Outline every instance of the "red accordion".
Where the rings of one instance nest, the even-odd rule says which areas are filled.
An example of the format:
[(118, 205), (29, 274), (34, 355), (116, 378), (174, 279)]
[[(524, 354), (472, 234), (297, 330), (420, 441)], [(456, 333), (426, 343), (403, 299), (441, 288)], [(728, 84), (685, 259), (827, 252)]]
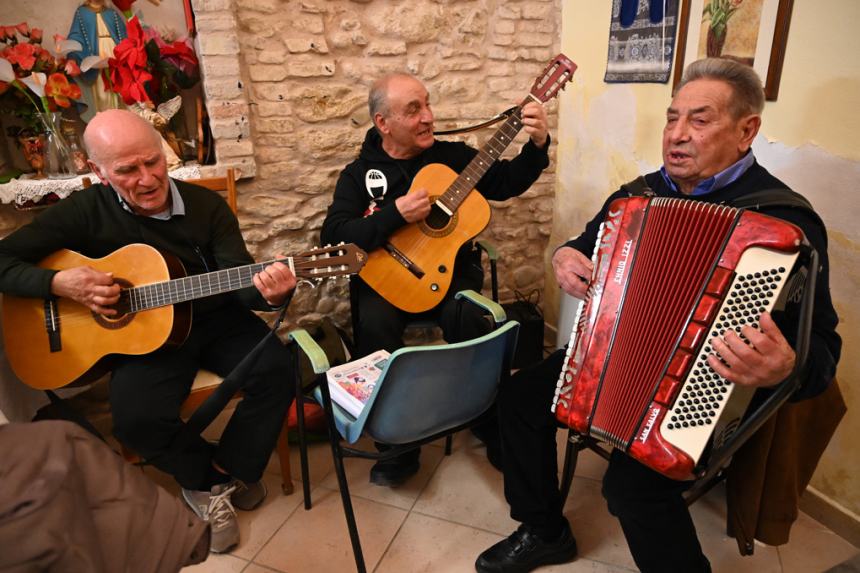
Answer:
[(750, 211), (682, 199), (635, 197), (613, 201), (598, 234), (593, 255), (594, 271), (586, 297), (579, 306), (553, 404), (557, 419), (580, 433), (590, 435), (624, 451), (647, 466), (673, 479), (690, 478), (712, 436), (717, 445), (727, 439), (738, 425), (753, 395), (750, 389), (736, 386), (715, 373), (705, 360), (713, 351), (708, 340), (747, 324), (757, 327), (760, 314), (779, 306), (790, 289), (785, 288), (805, 238), (801, 230), (792, 224)]

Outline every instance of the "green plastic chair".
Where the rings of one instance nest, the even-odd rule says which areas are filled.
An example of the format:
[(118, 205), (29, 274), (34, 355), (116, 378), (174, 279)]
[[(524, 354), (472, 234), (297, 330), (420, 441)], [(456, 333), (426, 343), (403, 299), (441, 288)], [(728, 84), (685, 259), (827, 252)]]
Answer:
[[(481, 306), (491, 314), (497, 328), (487, 335), (460, 343), (400, 348), (391, 355), (373, 391), (360, 416), (356, 418), (331, 400), (327, 384), (324, 380), (314, 391), (315, 399), (324, 406), (328, 419), (334, 463), (357, 568), (360, 573), (366, 571), (343, 463), (343, 457), (358, 457), (377, 460), (391, 458), (469, 427), (494, 404), (501, 378), (509, 374), (519, 326), (515, 321), (504, 323), (505, 315), (500, 305), (473, 291), (461, 291), (456, 296)], [(393, 447), (383, 452), (360, 450), (341, 445), (341, 438), (352, 445), (363, 435)], [(299, 331), (290, 335), (313, 361), (322, 353), (312, 339)], [(319, 362), (320, 373), (328, 367)]]

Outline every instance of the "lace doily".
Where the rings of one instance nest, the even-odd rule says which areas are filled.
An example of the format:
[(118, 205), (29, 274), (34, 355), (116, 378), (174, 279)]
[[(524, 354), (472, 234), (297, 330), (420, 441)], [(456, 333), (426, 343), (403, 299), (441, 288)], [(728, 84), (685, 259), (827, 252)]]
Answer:
[[(0, 203), (14, 203), (18, 205), (23, 205), (28, 202), (36, 203), (50, 193), (56, 194), (59, 199), (65, 198), (74, 192), (83, 188), (83, 177), (89, 177), (93, 183), (98, 183), (98, 178), (93, 172), (69, 179), (28, 179), (26, 175), (4, 184), (0, 185)], [(169, 172), (170, 177), (181, 180), (200, 178), (200, 165), (192, 164), (183, 166)]]

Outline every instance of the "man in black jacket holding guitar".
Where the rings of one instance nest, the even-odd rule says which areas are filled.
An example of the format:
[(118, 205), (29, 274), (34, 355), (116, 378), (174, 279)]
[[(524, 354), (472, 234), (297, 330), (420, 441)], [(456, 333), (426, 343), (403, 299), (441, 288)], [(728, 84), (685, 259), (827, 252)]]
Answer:
[[(276, 261), (252, 277), (255, 288), (195, 300), (193, 321), (186, 341), (178, 348), (165, 347), (145, 355), (117, 355), (112, 365), (110, 396), (115, 436), (157, 467), (175, 477), (193, 511), (212, 525), (212, 551), (226, 552), (240, 541), (233, 506), (250, 510), (262, 502), (266, 493), (261, 478), (277, 439), (293, 394), (291, 356), (277, 339), (270, 337), (243, 386), (243, 396), (216, 447), (199, 436), (183, 437), (179, 410), (200, 367), (225, 377), (270, 330), (251, 310), (272, 310), (285, 304), (297, 281), (288, 266)], [(14, 296), (43, 298), (68, 297), (109, 321), (118, 314), (113, 307), (120, 299), (122, 268), (110, 273), (83, 266), (60, 270), (41, 268), (35, 264), (60, 248), (72, 249), (92, 259), (102, 258), (127, 245), (141, 242), (177, 257), (190, 275), (254, 263), (241, 236), (237, 219), (224, 200), (213, 191), (169, 179), (159, 134), (145, 120), (126, 110), (108, 110), (97, 115), (89, 124), (84, 137), (93, 171), (102, 183), (76, 193), (37, 216), (35, 220), (0, 241), (0, 291)]]
[[(427, 189), (410, 190), (413, 178), (422, 167), (432, 163), (443, 164), (459, 174), (479, 152), (462, 142), (437, 141), (434, 136), (434, 118), (427, 89), (418, 79), (406, 74), (391, 74), (374, 81), (369, 94), (369, 109), (373, 127), (368, 130), (358, 157), (341, 172), (321, 233), (322, 243), (352, 242), (368, 252), (384, 247), (390, 235), (404, 226), (424, 220), (430, 214), (432, 200)], [(486, 199), (503, 200), (525, 193), (549, 163), (547, 152), (550, 143), (545, 110), (541, 104), (534, 101), (522, 106), (522, 124), (530, 138), (515, 159), (497, 161), (474, 186)], [(488, 323), (472, 305), (462, 305), (453, 299), (456, 292), (466, 289), (480, 290), (483, 284), (480, 254), (469, 241), (458, 250), (449, 289), (440, 303), (422, 315), (439, 323), (446, 341), (456, 342), (480, 336), (489, 332)], [(419, 317), (395, 306), (358, 278), (356, 282), (359, 321), (355, 335), (358, 355), (366, 355), (381, 348), (392, 352), (403, 345), (402, 336), (407, 323)], [(371, 481), (379, 485), (398, 485), (417, 471), (419, 450), (415, 450), (396, 459), (378, 462), (371, 471)]]

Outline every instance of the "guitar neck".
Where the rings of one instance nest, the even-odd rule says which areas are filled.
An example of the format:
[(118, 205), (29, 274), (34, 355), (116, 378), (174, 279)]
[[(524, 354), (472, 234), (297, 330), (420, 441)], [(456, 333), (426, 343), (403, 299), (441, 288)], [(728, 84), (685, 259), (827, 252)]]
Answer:
[[(253, 285), (253, 276), (275, 261), (268, 261), (211, 272), (122, 290), (120, 302), (116, 305), (126, 312), (136, 312), (165, 306), (238, 290)], [(281, 261), (292, 267), (292, 256)]]
[(530, 98), (526, 98), (521, 104), (514, 109), (501, 126), (494, 134), (446, 191), (437, 201), (442, 203), (453, 214), (474, 188), (476, 184), (507, 148), (522, 128), (522, 108)]

